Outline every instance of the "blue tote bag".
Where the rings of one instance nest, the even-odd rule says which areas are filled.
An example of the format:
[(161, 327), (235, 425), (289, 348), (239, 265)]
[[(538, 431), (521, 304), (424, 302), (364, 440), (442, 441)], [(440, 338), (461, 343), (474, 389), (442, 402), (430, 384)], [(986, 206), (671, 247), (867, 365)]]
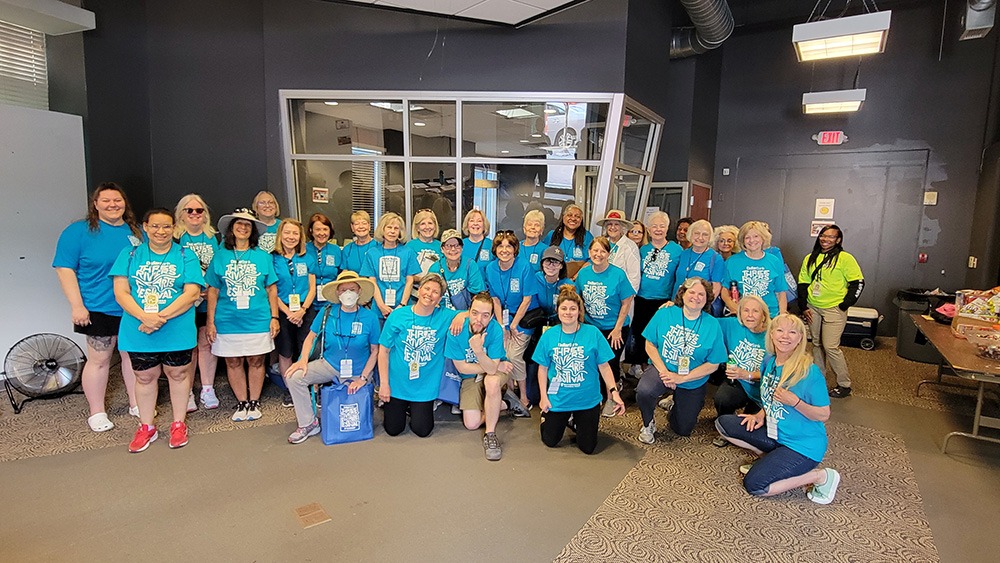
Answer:
[(461, 385), (461, 377), (456, 369), (452, 360), (446, 359), (445, 364), (445, 368), (439, 388), (438, 396), (438, 400), (453, 405), (458, 405), (459, 401)]
[(326, 385), (321, 388), (321, 436), (324, 444), (331, 445), (368, 440), (373, 438), (373, 385), (369, 382), (353, 394), (348, 394), (348, 384), (336, 384)]

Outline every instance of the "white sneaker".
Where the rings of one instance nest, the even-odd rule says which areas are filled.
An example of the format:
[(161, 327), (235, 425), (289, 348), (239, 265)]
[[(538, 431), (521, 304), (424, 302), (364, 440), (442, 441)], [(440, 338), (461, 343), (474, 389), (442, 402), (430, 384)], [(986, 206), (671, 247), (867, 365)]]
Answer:
[(665, 411), (668, 414), (668, 416), (674, 405), (674, 397), (675, 396), (671, 395), (659, 401), (658, 406)]
[(246, 420), (249, 421), (257, 420), (261, 418), (262, 414), (260, 410), (260, 402), (257, 400), (250, 400), (247, 409), (247, 415)]
[(198, 408), (193, 393), (193, 389), (189, 394), (187, 406), (187, 413), (195, 412)]
[(615, 416), (615, 411), (616, 405), (613, 400), (609, 398), (606, 401), (602, 411), (601, 416), (607, 418), (611, 418)]
[(215, 409), (219, 407), (219, 401), (212, 387), (202, 387), (200, 398), (202, 405), (207, 409)]
[(460, 415), (463, 413), (458, 405), (452, 405), (451, 408), (451, 414), (454, 415)]
[(242, 422), (247, 420), (249, 404), (250, 403), (242, 401), (238, 403), (236, 410), (232, 416), (230, 420), (237, 422)]
[(653, 444), (655, 441), (655, 436), (656, 428), (655, 421), (651, 421), (647, 426), (642, 427), (639, 433), (638, 438), (640, 442), (647, 444)]

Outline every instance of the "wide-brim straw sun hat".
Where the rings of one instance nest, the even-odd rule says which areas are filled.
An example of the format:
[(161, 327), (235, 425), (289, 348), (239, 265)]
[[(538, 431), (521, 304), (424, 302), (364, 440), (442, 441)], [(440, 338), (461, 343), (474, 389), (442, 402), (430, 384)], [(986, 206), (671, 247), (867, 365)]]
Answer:
[(356, 273), (349, 270), (345, 270), (340, 273), (336, 279), (322, 286), (321, 293), (326, 300), (332, 303), (339, 303), (339, 296), (337, 292), (339, 285), (346, 283), (357, 283), (360, 287), (360, 293), (359, 304), (365, 304), (370, 302), (374, 296), (375, 288), (374, 284), (370, 279), (361, 277)]
[(627, 219), (625, 213), (621, 210), (613, 209), (608, 212), (605, 218), (598, 220), (597, 224), (603, 228), (608, 222), (617, 222), (631, 227), (632, 223), (631, 220)]
[(252, 211), (246, 208), (240, 208), (229, 214), (223, 216), (219, 219), (218, 226), (219, 233), (226, 234), (230, 225), (233, 221), (241, 219), (249, 221), (255, 226), (258, 235), (262, 235), (266, 232), (267, 226), (261, 221), (260, 221)]

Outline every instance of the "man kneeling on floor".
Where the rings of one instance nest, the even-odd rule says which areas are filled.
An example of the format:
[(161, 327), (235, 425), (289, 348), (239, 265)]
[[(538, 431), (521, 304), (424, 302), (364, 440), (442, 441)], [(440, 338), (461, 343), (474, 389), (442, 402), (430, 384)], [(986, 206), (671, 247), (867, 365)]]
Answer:
[[(483, 441), (486, 458), (491, 461), (499, 460), (502, 455), (502, 449), (495, 432), (499, 414), (504, 406), (502, 388), (508, 382), (512, 365), (506, 361), (503, 340), (503, 329), (493, 318), (493, 303), (489, 293), (481, 292), (473, 297), (468, 318), (459, 335), (449, 335), (446, 347), (446, 357), (452, 360), (462, 379), (459, 402), (465, 426), (470, 430), (477, 430), (485, 423), (485, 434)], [(515, 400), (516, 406), (521, 407), (520, 402)]]

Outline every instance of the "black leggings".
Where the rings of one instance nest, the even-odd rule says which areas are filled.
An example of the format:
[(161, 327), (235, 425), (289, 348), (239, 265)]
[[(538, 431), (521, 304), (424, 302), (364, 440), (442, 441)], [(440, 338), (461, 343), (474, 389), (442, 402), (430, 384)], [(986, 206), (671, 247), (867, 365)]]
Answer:
[(601, 405), (599, 404), (589, 409), (575, 411), (555, 412), (551, 411), (541, 415), (541, 422), (540, 426), (541, 438), (544, 444), (549, 447), (556, 447), (562, 439), (570, 416), (573, 416), (576, 433), (577, 447), (586, 454), (592, 454), (596, 451), (598, 426), (600, 419)]
[(636, 296), (634, 303), (634, 315), (631, 323), (633, 344), (629, 349), (625, 357), (625, 362), (631, 364), (637, 364), (642, 365), (650, 362), (645, 350), (646, 339), (642, 337), (642, 333), (659, 307), (665, 303), (668, 299), (647, 299)]
[(714, 395), (714, 403), (718, 417), (727, 414), (734, 414), (739, 409), (744, 409), (744, 414), (755, 414), (760, 411), (760, 406), (749, 397), (741, 383), (734, 381), (728, 381), (719, 386)]
[(405, 430), (407, 412), (410, 416), (410, 428), (417, 437), (426, 437), (430, 435), (434, 427), (433, 406), (434, 401), (416, 402), (391, 397), (391, 400), (383, 404), (383, 423), (386, 433), (391, 436), (397, 436)]
[[(613, 374), (616, 385), (621, 379), (621, 374), (620, 359), (625, 343), (629, 340), (630, 326), (623, 326), (621, 333), (623, 343), (622, 348), (615, 349), (613, 346), (614, 357), (608, 362)], [(606, 391), (603, 378), (601, 378), (602, 397), (606, 398)], [(602, 334), (608, 341), (611, 330), (601, 330)], [(609, 345), (611, 344), (609, 339)]]

